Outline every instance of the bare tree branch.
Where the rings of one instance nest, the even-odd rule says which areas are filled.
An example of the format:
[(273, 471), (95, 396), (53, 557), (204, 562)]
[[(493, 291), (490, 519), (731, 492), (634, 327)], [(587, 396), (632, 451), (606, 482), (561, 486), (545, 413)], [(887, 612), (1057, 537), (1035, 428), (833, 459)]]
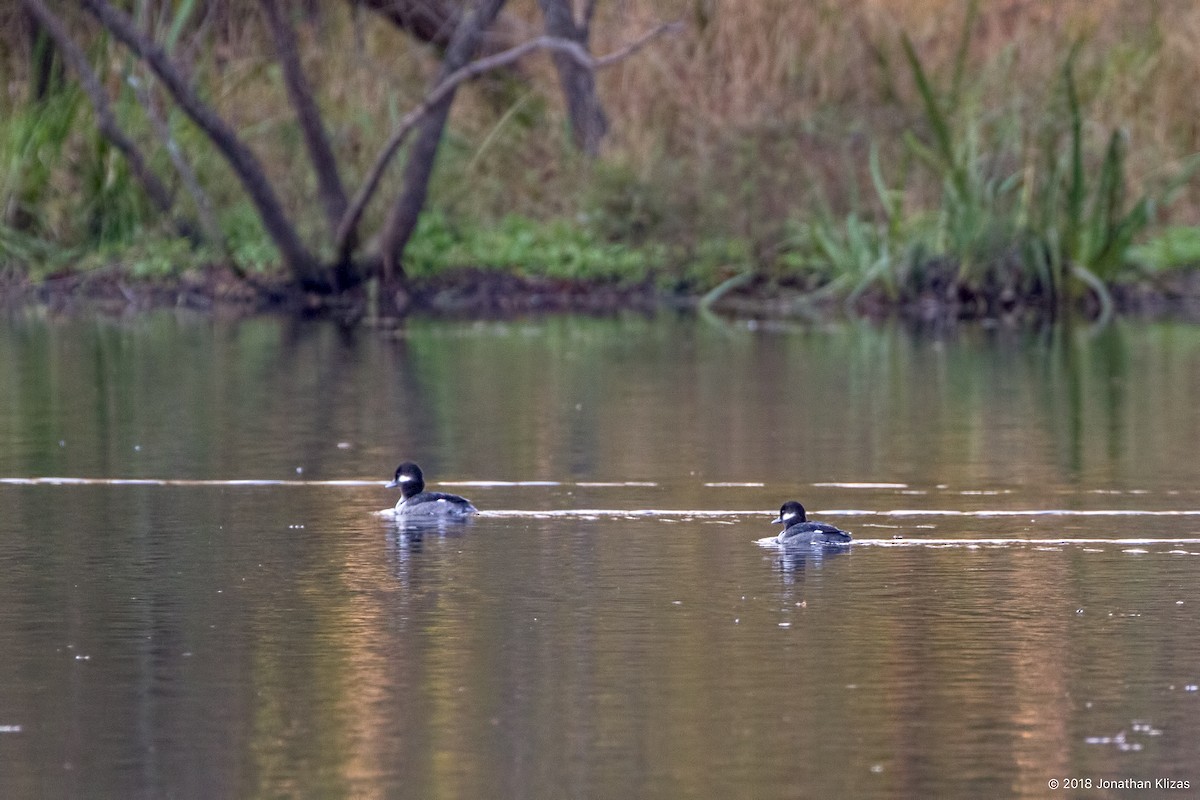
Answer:
[(344, 250), (377, 188), (389, 163), (415, 125), (421, 121), (430, 108), (450, 94), (458, 85), (488, 71), (509, 65), (536, 50), (548, 50), (565, 53), (581, 64), (593, 69), (605, 68), (631, 56), (659, 37), (682, 29), (682, 23), (675, 22), (661, 24), (624, 47), (602, 57), (594, 57), (576, 42), (549, 36), (537, 37), (498, 54), (477, 60), (455, 71), (428, 93), (419, 104), (402, 118), (393, 134), (381, 149), (376, 160), (350, 204), (338, 230), (336, 247), (339, 252)]
[(276, 0), (260, 0), (266, 14), (267, 23), (274, 41), (289, 96), (296, 111), (297, 117), (318, 183), (318, 195), (325, 212), (331, 233), (336, 233), (339, 222), (345, 213), (348, 202), (345, 190), (338, 172), (336, 159), (318, 107), (303, 70), (294, 30), (286, 14), (281, 14)]
[[(685, 26), (682, 22), (676, 21), (658, 25), (634, 41), (619, 49), (603, 56), (595, 57), (573, 42), (569, 42), (566, 50), (568, 54), (585, 64), (589, 65), (594, 69), (606, 68), (631, 56), (645, 47), (655, 39), (667, 34), (677, 33), (683, 30)], [(556, 45), (547, 49), (557, 49)]]
[[(418, 126), (418, 133), (409, 148), (404, 172), (402, 189), (393, 202), (384, 222), (379, 239), (379, 251), (382, 262), (382, 272), (385, 283), (391, 284), (394, 277), (402, 285), (405, 277), (399, 260), (414, 230), (427, 198), (429, 184), (456, 90), (455, 86), (442, 98), (430, 106)], [(440, 82), (456, 70), (470, 63), (486, 30), (491, 26), (507, 0), (471, 0), (465, 6), (458, 25), (445, 52), (435, 81)], [(404, 303), (403, 286), (397, 296), (399, 305)]]
[[(228, 255), (226, 244), (210, 199), (201, 185), (198, 177), (174, 138), (167, 120), (155, 104), (153, 94), (147, 81), (141, 80), (136, 73), (132, 73), (126, 79), (132, 86), (135, 97), (143, 109), (158, 139), (196, 206), (201, 225), (210, 241), (220, 248)], [(234, 270), (238, 273), (238, 268), (234, 266)]]
[(279, 249), (290, 270), (305, 287), (327, 290), (329, 281), (317, 261), (304, 245), (287, 216), (258, 159), (223, 119), (210, 109), (186, 83), (173, 63), (161, 47), (136, 30), (128, 17), (110, 6), (105, 0), (81, 0), (83, 7), (142, 60), (146, 62), (183, 110), (205, 133), (227, 160), (255, 205), (265, 230)]

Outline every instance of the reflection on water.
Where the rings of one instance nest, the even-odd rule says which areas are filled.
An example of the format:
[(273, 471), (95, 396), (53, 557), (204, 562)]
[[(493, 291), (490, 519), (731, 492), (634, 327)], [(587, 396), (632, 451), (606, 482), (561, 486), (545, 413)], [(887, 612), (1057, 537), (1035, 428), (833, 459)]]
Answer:
[(821, 569), (828, 562), (832, 562), (841, 557), (848, 555), (851, 550), (850, 546), (777, 546), (773, 548), (776, 552), (773, 562), (787, 584), (793, 584), (798, 580), (802, 581), (805, 571)]
[(473, 519), (469, 518), (413, 518), (397, 516), (388, 511), (378, 513), (385, 521), (389, 542), (400, 552), (417, 553), (421, 551), (423, 542), (427, 536), (443, 539), (461, 537), (470, 531)]
[[(1197, 463), (1200, 330), (1178, 326), (1114, 326), (1099, 335), (970, 331), (939, 340), (857, 325), (824, 329), (725, 329), (667, 318), (484, 323), (415, 322), (394, 334), (264, 319), (235, 323), (164, 315), (125, 320), (13, 318), (0, 335), (0, 586), (0, 797), (506, 796), (769, 797), (1046, 796), (1050, 777), (1177, 778), (1200, 785), (1195, 742), (1200, 741), (1200, 467)], [(414, 529), (378, 512), (396, 499), (383, 485), (398, 458), (416, 459), (449, 488), (467, 486), (481, 513), (467, 525)], [(792, 496), (855, 533), (853, 546), (839, 549), (758, 547), (781, 501)]]
[(197, 479), (385, 479), (395, 458), (410, 457), (444, 480), (654, 482), (696, 477), (693, 507), (711, 507), (723, 483), (758, 483), (778, 475), (834, 493), (845, 484), (950, 485), (965, 489), (1192, 489), (1189, 451), (1200, 426), (1193, 414), (1200, 332), (1182, 326), (1114, 327), (1100, 336), (972, 331), (951, 340), (932, 340), (857, 325), (838, 330), (751, 331), (718, 329), (672, 320), (565, 320), (493, 324), (413, 323), (394, 336), (364, 330), (344, 335), (325, 325), (260, 320), (226, 324), (159, 316), (127, 322), (16, 320), (0, 339), (0, 360), (11, 379), (0, 388), (4, 430), (3, 475)]

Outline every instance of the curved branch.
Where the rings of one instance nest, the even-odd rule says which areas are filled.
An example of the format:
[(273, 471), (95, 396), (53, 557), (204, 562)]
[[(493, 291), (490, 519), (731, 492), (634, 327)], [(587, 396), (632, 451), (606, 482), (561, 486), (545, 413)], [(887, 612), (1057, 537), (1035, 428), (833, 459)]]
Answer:
[[(427, 198), (429, 184), (456, 92), (454, 88), (426, 112), (408, 149), (402, 187), (392, 203), (378, 238), (378, 248), (381, 256), (383, 281), (389, 285), (404, 284), (405, 276), (399, 260), (414, 230)], [(463, 12), (434, 81), (435, 85), (471, 61), (486, 33), (508, 0), (463, 0)], [(402, 285), (398, 297), (404, 297)]]
[(192, 196), (201, 225), (212, 243), (220, 248), (241, 278), (240, 269), (228, 258), (229, 252), (210, 199), (203, 189), (197, 175), (173, 136), (167, 119), (159, 112), (148, 83), (130, 73), (125, 80), (130, 85), (154, 132), (186, 189)]
[(265, 230), (279, 249), (286, 263), (298, 280), (307, 287), (327, 290), (329, 282), (317, 261), (304, 245), (287, 216), (258, 159), (225, 121), (203, 102), (188, 85), (164, 50), (138, 31), (124, 13), (116, 10), (104, 0), (82, 0), (82, 6), (141, 59), (147, 63), (181, 108), (206, 135), (224, 156), (255, 205)]
[(1095, 295), (1100, 306), (1095, 326), (1096, 330), (1102, 328), (1112, 319), (1114, 308), (1112, 296), (1101, 279), (1088, 269), (1080, 265), (1071, 265), (1072, 274), (1091, 289)]
[(260, 0), (282, 69), (285, 85), (294, 108), (318, 184), (318, 192), (331, 232), (335, 232), (348, 203), (344, 187), (338, 172), (336, 159), (318, 107), (303, 70), (294, 29), (286, 15), (281, 13), (276, 0)]
[(431, 109), (464, 82), (484, 73), (509, 65), (535, 50), (547, 50), (563, 53), (592, 70), (608, 67), (632, 55), (660, 36), (682, 30), (682, 23), (674, 22), (661, 24), (621, 49), (600, 57), (594, 57), (575, 41), (549, 36), (537, 37), (496, 55), (479, 59), (455, 71), (425, 95), (421, 102), (401, 119), (396, 129), (381, 150), (346, 212), (338, 229), (335, 245), (336, 250), (343, 258), (368, 203), (372, 198), (389, 163), (411, 131)]

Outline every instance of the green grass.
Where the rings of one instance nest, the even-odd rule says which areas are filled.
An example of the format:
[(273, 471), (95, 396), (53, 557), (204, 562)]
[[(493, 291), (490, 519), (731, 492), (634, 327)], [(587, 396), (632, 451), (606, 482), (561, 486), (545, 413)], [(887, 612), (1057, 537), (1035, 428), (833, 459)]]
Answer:
[(1189, 268), (1200, 268), (1200, 226), (1169, 226), (1158, 231), (1141, 244), (1130, 247), (1129, 256), (1132, 263), (1142, 269), (1152, 272)]
[(57, 182), (76, 121), (81, 116), (82, 94), (79, 90), (68, 90), (53, 95), (41, 103), (31, 103), (7, 115), (0, 115), (0, 265), (8, 270), (32, 268), (64, 250), (55, 243), (64, 235), (64, 229), (79, 221), (69, 198)]
[(423, 214), (406, 254), (406, 267), (414, 277), (427, 277), (447, 269), (466, 266), (508, 270), (527, 275), (569, 279), (637, 282), (647, 279), (663, 262), (662, 249), (651, 246), (638, 247), (605, 241), (585, 227), (560, 220), (540, 222), (514, 215), (508, 216), (491, 225), (479, 225), (452, 221), (444, 214), (434, 210)]

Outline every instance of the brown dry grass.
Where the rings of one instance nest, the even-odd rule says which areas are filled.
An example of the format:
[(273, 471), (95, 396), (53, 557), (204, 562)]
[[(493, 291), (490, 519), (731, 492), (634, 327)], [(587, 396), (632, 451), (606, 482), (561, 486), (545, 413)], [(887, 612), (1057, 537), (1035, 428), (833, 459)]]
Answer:
[[(683, 20), (686, 30), (604, 73), (599, 86), (613, 126), (600, 169), (582, 162), (568, 147), (557, 82), (545, 56), (531, 57), (521, 68), (531, 79), (522, 85), (470, 87), (460, 95), (432, 199), (450, 212), (488, 218), (515, 211), (537, 216), (561, 216), (605, 206), (618, 218), (629, 204), (647, 207), (661, 234), (682, 239), (703, 231), (770, 243), (787, 220), (810, 213), (816, 203), (843, 210), (866, 192), (865, 156), (872, 143), (880, 148), (891, 174), (905, 173), (899, 134), (926, 125), (900, 47), (901, 32), (909, 34), (934, 81), (949, 87), (969, 3), (960, 0), (610, 0), (601, 4), (594, 28), (593, 50), (609, 52), (662, 20)], [(1035, 139), (1047, 119), (1062, 112), (1060, 71), (1074, 42), (1082, 42), (1077, 68), (1092, 140), (1101, 144), (1113, 126), (1127, 130), (1130, 143), (1129, 169), (1135, 186), (1158, 180), (1200, 147), (1200, 4), (1182, 0), (981, 0), (970, 36), (961, 112), (1027, 142)], [(353, 16), (339, 3), (323, 4), (317, 27), (301, 29), (309, 71), (318, 85), (349, 186), (355, 186), (394, 121), (414, 102), (437, 69), (436, 55), (367, 13)], [(255, 7), (248, 3), (195, 66), (214, 103), (246, 133), (295, 211), (315, 205), (300, 143)], [(22, 44), (10, 37), (0, 57), (10, 102), (21, 95)], [(535, 0), (513, 0), (508, 9), (518, 31), (541, 32)], [(1200, 223), (1200, 191), (1193, 185), (1174, 209), (1174, 219)], [(929, 194), (917, 181), (907, 189), (915, 206)], [(215, 193), (230, 201), (238, 191), (231, 181)], [(382, 196), (395, 188), (398, 170), (393, 170)]]
[[(688, 33), (604, 77), (605, 98), (617, 123), (610, 151), (646, 170), (665, 155), (708, 163), (732, 140), (787, 130), (795, 136), (793, 159), (828, 168), (855, 134), (886, 137), (920, 120), (915, 90), (899, 50), (900, 32), (908, 32), (929, 72), (945, 86), (949, 84), (968, 6), (963, 0), (850, 0), (799, 3), (776, 0), (737, 3), (632, 0), (611, 5), (597, 32), (599, 50), (658, 18), (680, 18), (690, 22)], [(975, 113), (988, 114), (1014, 108), (1024, 116), (1031, 131), (1053, 108), (1063, 65), (1074, 42), (1081, 42), (1078, 71), (1090, 122), (1101, 140), (1112, 126), (1129, 131), (1134, 178), (1157, 175), (1200, 149), (1200, 48), (1200, 5), (1182, 0), (1148, 3), (1137, 0), (987, 0), (981, 2), (969, 44), (965, 82), (975, 87)], [(1194, 219), (1200, 196), (1193, 191), (1188, 206)]]

